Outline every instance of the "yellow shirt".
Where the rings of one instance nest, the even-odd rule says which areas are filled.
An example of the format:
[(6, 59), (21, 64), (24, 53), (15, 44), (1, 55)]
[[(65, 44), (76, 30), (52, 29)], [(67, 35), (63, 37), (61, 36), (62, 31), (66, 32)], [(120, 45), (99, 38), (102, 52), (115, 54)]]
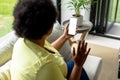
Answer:
[(44, 47), (51, 51), (55, 52), (55, 54), (51, 54), (50, 52), (36, 44), (28, 40), (21, 38), (15, 43), (13, 51), (11, 66), (10, 68), (11, 76), (11, 80), (66, 80), (67, 69), (66, 64), (63, 58), (56, 49), (51, 46), (49, 42), (45, 41), (45, 45)]

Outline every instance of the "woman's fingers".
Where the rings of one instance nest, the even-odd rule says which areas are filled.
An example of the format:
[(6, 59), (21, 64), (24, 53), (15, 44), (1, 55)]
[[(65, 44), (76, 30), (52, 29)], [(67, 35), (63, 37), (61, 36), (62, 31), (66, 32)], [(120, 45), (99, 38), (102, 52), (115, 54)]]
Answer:
[(86, 55), (88, 55), (91, 49), (90, 47), (86, 53)]
[(82, 52), (86, 51), (85, 50), (85, 41), (82, 41), (81, 48)]
[(87, 52), (87, 46), (88, 44), (83, 40), (84, 41), (79, 41), (77, 51), (78, 55), (83, 54), (88, 54), (90, 51), (90, 47)]
[(80, 52), (84, 53), (82, 52), (86, 51), (86, 45), (85, 41), (79, 41), (77, 51), (77, 53), (82, 53)]
[(73, 47), (73, 58), (75, 55), (75, 47)]
[(87, 48), (87, 43), (86, 42), (84, 47), (86, 52)]
[(73, 50), (73, 58), (75, 62), (75, 64), (79, 66), (84, 64), (85, 61), (91, 49), (92, 48), (87, 49), (87, 43), (84, 41), (79, 41), (78, 44), (77, 50), (76, 52), (74, 47)]
[(80, 51), (81, 45), (81, 41), (78, 42), (77, 53)]

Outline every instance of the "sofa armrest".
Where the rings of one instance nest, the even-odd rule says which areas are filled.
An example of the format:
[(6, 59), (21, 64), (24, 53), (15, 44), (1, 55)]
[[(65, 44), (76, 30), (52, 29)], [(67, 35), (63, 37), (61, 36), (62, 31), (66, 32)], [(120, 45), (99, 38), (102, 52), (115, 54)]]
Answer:
[(15, 32), (13, 31), (4, 36), (0, 38), (0, 66), (1, 66), (7, 62), (7, 61), (11, 59), (13, 46), (16, 41), (18, 38), (15, 34)]
[(86, 61), (83, 66), (87, 73), (90, 80), (97, 80), (101, 67), (102, 63), (101, 65), (102, 61), (102, 58), (96, 56), (88, 55), (87, 59), (86, 60)]

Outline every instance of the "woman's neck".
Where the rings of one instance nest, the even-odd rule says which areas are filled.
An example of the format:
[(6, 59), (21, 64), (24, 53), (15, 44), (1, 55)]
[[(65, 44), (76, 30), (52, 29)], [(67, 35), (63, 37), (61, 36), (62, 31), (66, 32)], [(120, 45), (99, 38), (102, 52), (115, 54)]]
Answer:
[(41, 39), (39, 40), (30, 40), (33, 42), (44, 48), (44, 49), (53, 54), (54, 54), (56, 53), (44, 47), (45, 41), (45, 39)]
[(42, 47), (44, 47), (45, 41), (45, 39), (41, 39), (37, 40), (30, 40), (33, 42), (37, 44)]
[(30, 40), (33, 42), (37, 44), (42, 47), (44, 47), (45, 41), (48, 36), (49, 36), (52, 31), (52, 27), (48, 32), (49, 33), (45, 33), (47, 34), (43, 35), (41, 39), (35, 40)]

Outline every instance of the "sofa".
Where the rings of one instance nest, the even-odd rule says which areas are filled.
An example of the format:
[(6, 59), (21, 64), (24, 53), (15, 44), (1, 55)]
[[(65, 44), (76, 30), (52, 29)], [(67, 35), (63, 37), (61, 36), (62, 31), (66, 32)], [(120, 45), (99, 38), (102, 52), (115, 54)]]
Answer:
[[(17, 40), (20, 37), (17, 37), (14, 31), (13, 31), (9, 33), (3, 37), (0, 38), (0, 80), (10, 80), (10, 71), (9, 73), (10, 64), (12, 53), (13, 48), (14, 44)], [(100, 67), (102, 63), (102, 58), (100, 57), (88, 55), (88, 56), (85, 63), (84, 62), (84, 66), (83, 66), (87, 73), (90, 80), (97, 80), (97, 78), (99, 75)], [(56, 23), (55, 22), (53, 30), (52, 34), (46, 39), (50, 42), (52, 42), (58, 38), (63, 32), (62, 28), (58, 22), (57, 20)], [(69, 41), (67, 41), (60, 50), (60, 53), (64, 58), (66, 62), (72, 59), (72, 56), (71, 47), (69, 43)]]

